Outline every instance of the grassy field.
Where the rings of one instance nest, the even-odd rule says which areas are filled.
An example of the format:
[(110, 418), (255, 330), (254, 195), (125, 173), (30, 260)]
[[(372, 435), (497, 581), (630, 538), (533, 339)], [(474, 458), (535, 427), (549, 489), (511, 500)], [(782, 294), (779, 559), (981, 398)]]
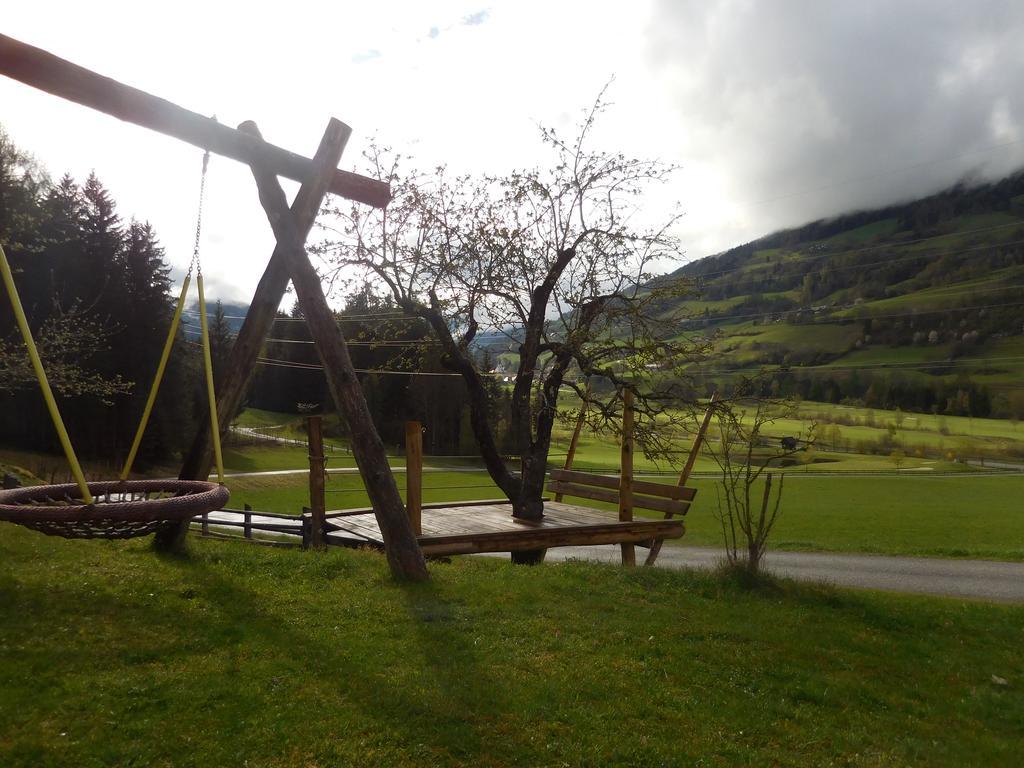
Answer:
[[(898, 475), (890, 457), (817, 451), (812, 463), (789, 467), (782, 514), (771, 544), (780, 549), (1024, 560), (1024, 518), (1016, 501), (1024, 491), (1024, 476), (958, 477), (941, 474), (974, 470), (964, 464), (907, 456)], [(904, 414), (898, 434), (911, 451), (914, 445), (954, 447), (969, 439), (981, 444), (1024, 437), (1023, 429), (1006, 421)], [(856, 422), (839, 426), (844, 440), (873, 440), (887, 433), (889, 423), (897, 420), (894, 413), (808, 402), (800, 404), (798, 417), (773, 424), (771, 433), (792, 434), (804, 433), (811, 420)], [(308, 485), (304, 475), (229, 478), (233, 507), (247, 503), (258, 510), (296, 514), (308, 501)], [(485, 472), (447, 468), (437, 460), (424, 479), (424, 499), (428, 502), (497, 498), (502, 496)], [(716, 546), (721, 544), (714, 479), (704, 476), (690, 481), (701, 491), (687, 519), (687, 534), (681, 544)], [(276, 446), (251, 446), (228, 454), (228, 466), (238, 472), (307, 467), (308, 462), (303, 448)], [(585, 434), (581, 439), (576, 467), (601, 471), (617, 471), (620, 451), (611, 438)], [(367, 507), (368, 499), (357, 474), (331, 474), (327, 486), (328, 509)], [(637, 473), (661, 471), (669, 473), (651, 478), (673, 483), (672, 466), (636, 456)], [(694, 467), (698, 473), (715, 473), (717, 467), (709, 457), (702, 456)], [(562, 426), (556, 432), (554, 455), (564, 450), (570, 433)], [(350, 455), (330, 460), (329, 468), (352, 467)], [(890, 476), (833, 476), (833, 472), (879, 472)], [(404, 489), (403, 458), (395, 458), (399, 487)], [(574, 500), (588, 505), (612, 509), (597, 502)]]
[(8, 526), (0, 530), (0, 760), (6, 768), (129, 766), (529, 766), (835, 765), (860, 766), (1017, 765), (1024, 745), (1024, 660), (1019, 651), (1024, 608), (840, 591), (788, 583), (748, 590), (717, 576), (574, 563), (530, 568), (474, 558), (433, 565), (431, 584), (405, 587), (391, 583), (379, 555), (336, 550), (317, 554), (193, 540), (188, 558), (158, 558), (144, 543), (66, 542)]
[[(838, 425), (843, 440), (877, 442), (894, 430), (894, 439), (906, 448), (909, 456), (917, 446), (931, 451), (964, 451), (975, 456), (987, 453), (992, 456), (1024, 450), (1024, 424), (1005, 419), (977, 418), (962, 416), (948, 416), (906, 412), (898, 414), (894, 411), (801, 400), (793, 418), (780, 418), (764, 427), (766, 435), (805, 435), (814, 420), (819, 423), (818, 442), (823, 451), (830, 446), (822, 427), (832, 424)], [(614, 440), (606, 436), (597, 437), (584, 434), (582, 443), (592, 455), (609, 459), (611, 466), (617, 466), (618, 458)], [(553, 452), (564, 452), (572, 431), (569, 425), (555, 424)], [(580, 402), (567, 394), (560, 398), (560, 407), (569, 410), (577, 409)], [(679, 449), (685, 449), (689, 447), (688, 437), (681, 439)]]
[[(899, 476), (819, 476), (798, 471), (791, 473), (785, 486), (783, 512), (772, 538), (772, 546), (780, 549), (1024, 560), (1024, 519), (1018, 500), (1024, 493), (1024, 475), (995, 475), (987, 477), (921, 476), (906, 471)], [(234, 508), (248, 502), (256, 510), (296, 514), (308, 502), (308, 481), (304, 475), (228, 478)], [(424, 501), (429, 502), (501, 498), (501, 494), (483, 471), (428, 471), (424, 477)], [(690, 481), (700, 492), (687, 518), (687, 534), (678, 544), (716, 546), (721, 544), (714, 479), (702, 477)], [(327, 483), (327, 505), (329, 509), (364, 507), (370, 504), (357, 474), (332, 474)], [(612, 510), (611, 504), (567, 498), (571, 502)], [(404, 474), (396, 475), (400, 489), (404, 491)], [(673, 483), (672, 477), (658, 476), (650, 479)]]
[[(225, 470), (229, 472), (254, 472), (290, 469), (309, 469), (308, 450), (304, 447), (282, 444), (256, 442), (248, 445), (228, 444), (223, 451)], [(327, 452), (328, 468), (355, 467), (354, 459), (349, 452)], [(399, 463), (404, 466), (404, 459), (399, 459)]]

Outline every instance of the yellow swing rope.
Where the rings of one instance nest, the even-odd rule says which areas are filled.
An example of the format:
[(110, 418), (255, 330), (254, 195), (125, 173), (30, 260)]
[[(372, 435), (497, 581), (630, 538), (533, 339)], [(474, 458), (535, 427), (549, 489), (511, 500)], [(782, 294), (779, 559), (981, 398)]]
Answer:
[(205, 301), (202, 272), (197, 271), (197, 284), (199, 296), (201, 329), (206, 383), (211, 421), (211, 434), (216, 465), (218, 473), (218, 481), (222, 486), (224, 482), (224, 472), (218, 420), (212, 363), (211, 348), (209, 340), (207, 317), (207, 310)]
[(30, 330), (4, 249), (0, 245), (0, 270), (22, 337), (27, 348), (34, 371), (49, 412), (72, 472), (79, 487), (83, 499), (86, 504), (93, 504), (93, 499), (62, 419)]
[(177, 332), (194, 268), (197, 274), (196, 281), (198, 287), (204, 364), (213, 443), (219, 483), (223, 486), (224, 474), (212, 366), (202, 274), (199, 256), (203, 205), (205, 194), (205, 184), (210, 154), (208, 150), (204, 155), (201, 180), (194, 249), (189, 269), (185, 277), (177, 305), (149, 395), (129, 454), (120, 476), (121, 481), (127, 480), (151, 414)]
[(130, 450), (119, 478), (122, 482), (128, 479), (152, 411), (173, 345), (175, 340), (191, 279), (191, 271), (185, 276), (176, 308), (169, 330), (151, 389)]

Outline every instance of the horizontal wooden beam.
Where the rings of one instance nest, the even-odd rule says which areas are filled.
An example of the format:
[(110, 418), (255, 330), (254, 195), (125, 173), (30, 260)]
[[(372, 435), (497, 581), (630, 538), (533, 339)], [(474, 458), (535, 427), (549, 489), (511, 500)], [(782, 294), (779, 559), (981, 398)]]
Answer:
[[(310, 159), (283, 149), (163, 99), (96, 73), (60, 58), (46, 51), (0, 34), (0, 73), (46, 92), (178, 139), (210, 151), (251, 165), (256, 162), (277, 175), (302, 182), (313, 174), (313, 165)], [(353, 173), (337, 170), (327, 189), (334, 194), (375, 207), (385, 207), (390, 200), (389, 184)]]
[(678, 538), (684, 536), (685, 528), (681, 521), (639, 521), (631, 523), (610, 523), (603, 525), (580, 526), (560, 528), (543, 528), (497, 534), (469, 534), (461, 536), (432, 537), (424, 536), (419, 539), (424, 555), (437, 556), (491, 552), (508, 552), (567, 546), (580, 546), (625, 543), (648, 540), (652, 538)]
[[(418, 540), (425, 556), (439, 556), (493, 552), (508, 552), (552, 547), (647, 542), (654, 538), (679, 538), (685, 534), (685, 525), (679, 520), (659, 521), (616, 521), (602, 524), (575, 526), (528, 528), (522, 530), (497, 532), (483, 531), (443, 536), (419, 536)], [(380, 548), (382, 544), (346, 530), (333, 530), (328, 532), (326, 540), (329, 544), (358, 547), (365, 546)]]

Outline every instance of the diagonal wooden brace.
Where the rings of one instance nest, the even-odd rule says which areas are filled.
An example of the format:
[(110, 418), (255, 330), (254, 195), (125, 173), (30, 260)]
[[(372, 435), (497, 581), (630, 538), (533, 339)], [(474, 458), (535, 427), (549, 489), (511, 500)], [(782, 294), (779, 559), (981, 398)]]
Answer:
[[(402, 501), (381, 440), (374, 424), (339, 325), (326, 300), (320, 280), (305, 251), (305, 236), (300, 233), (277, 178), (272, 170), (255, 163), (251, 167), (259, 192), (259, 197), (275, 235), (309, 330), (321, 359), (332, 395), (350, 430), (354, 457), (371, 501), (381, 534), (390, 568), (396, 578), (420, 581), (428, 578), (425, 562)], [(256, 126), (252, 122), (239, 125), (239, 131), (259, 136)]]

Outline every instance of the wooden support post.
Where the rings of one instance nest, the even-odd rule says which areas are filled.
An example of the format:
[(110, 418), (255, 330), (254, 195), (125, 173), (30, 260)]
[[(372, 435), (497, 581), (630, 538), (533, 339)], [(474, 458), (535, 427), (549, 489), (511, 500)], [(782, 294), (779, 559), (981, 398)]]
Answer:
[[(634, 420), (633, 407), (633, 392), (626, 388), (623, 392), (623, 411), (622, 436), (620, 457), (619, 516), (619, 521), (633, 521), (633, 424)], [(622, 565), (632, 566), (636, 564), (634, 543), (621, 543)]]
[[(40, 49), (0, 34), (0, 73), (46, 92), (105, 113), (122, 120), (157, 131), (218, 154), (249, 164), (258, 162), (275, 174), (303, 182), (318, 172), (316, 162), (265, 142), (261, 138), (243, 133), (163, 99), (98, 74)], [(377, 207), (385, 207), (390, 200), (390, 189), (386, 183), (337, 169), (335, 163), (328, 181), (328, 191), (350, 199)]]
[[(286, 265), (297, 295), (299, 305), (319, 354), (332, 395), (352, 434), (352, 450), (376, 517), (392, 573), (397, 579), (424, 580), (429, 578), (424, 558), (407, 516), (381, 440), (371, 416), (342, 333), (324, 295), (320, 280), (305, 251), (304, 244), (277, 178), (269, 169), (255, 163), (252, 168), (261, 201), (278, 243), (282, 247)], [(255, 123), (244, 123), (239, 130), (259, 136)]]
[(301, 524), (302, 544), (303, 549), (310, 549), (312, 540), (312, 510), (308, 507), (302, 506)]
[[(222, 439), (228, 434), (231, 422), (239, 408), (264, 340), (269, 333), (290, 280), (282, 246), (277, 245), (261, 278), (237, 337), (233, 342), (218, 390), (217, 410)], [(340, 159), (351, 130), (338, 120), (332, 119), (328, 124), (314, 159), (315, 173), (300, 188), (291, 207), (291, 212), (300, 234), (305, 238), (311, 230), (327, 189), (329, 180)], [(180, 479), (206, 480), (210, 473), (212, 462), (210, 430), (204, 425), (209, 421), (207, 416), (202, 418), (179, 475)], [(159, 549), (174, 550), (182, 547), (187, 526), (169, 526), (157, 534), (155, 544)]]
[(209, 513), (204, 511), (202, 518), (202, 535), (209, 535)]
[(406, 426), (405, 440), (406, 450), (406, 509), (414, 532), (417, 536), (422, 535), (422, 474), (423, 466), (422, 427), (419, 421), (407, 421)]
[(252, 507), (248, 504), (244, 504), (243, 509), (243, 528), (244, 538), (248, 539), (252, 539)]
[[(580, 434), (585, 423), (586, 412), (589, 405), (589, 399), (591, 391), (591, 384), (588, 378), (588, 380), (581, 408), (567, 452), (566, 459), (563, 468), (565, 470), (571, 470), (572, 468)], [(555, 498), (555, 502), (562, 502), (564, 494), (556, 493)]]
[(309, 416), (307, 420), (307, 429), (309, 456), (310, 518), (310, 547), (318, 549), (325, 547), (323, 540), (325, 524), (326, 505), (325, 496), (325, 465), (326, 461), (323, 450), (322, 421), (320, 416)]
[[(680, 474), (677, 485), (682, 488), (688, 480), (696, 460), (699, 454), (712, 418), (714, 413), (714, 406), (718, 398), (717, 391), (711, 395), (709, 403), (695, 437), (685, 464)], [(659, 554), (663, 544), (663, 539), (658, 539), (652, 543), (645, 562), (645, 566), (653, 566)], [(671, 513), (666, 513), (665, 519), (672, 518)]]
[(692, 446), (686, 462), (680, 474), (677, 485), (682, 486), (687, 482), (706, 436), (708, 430), (714, 413), (714, 407), (718, 399), (718, 395), (716, 391), (711, 397), (707, 408), (700, 424)]

